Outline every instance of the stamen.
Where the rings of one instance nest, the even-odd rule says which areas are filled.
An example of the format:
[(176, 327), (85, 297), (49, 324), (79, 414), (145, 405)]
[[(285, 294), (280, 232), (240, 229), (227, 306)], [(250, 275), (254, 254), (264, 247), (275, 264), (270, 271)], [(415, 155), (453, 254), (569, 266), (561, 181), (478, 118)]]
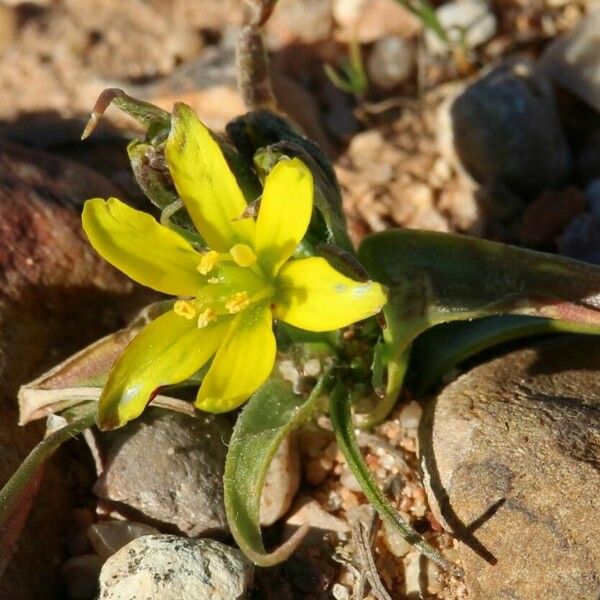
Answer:
[(220, 282), (220, 279), (217, 277), (211, 277), (206, 281), (210, 284), (215, 284)]
[(199, 315), (197, 323), (198, 328), (201, 329), (207, 326), (208, 324), (216, 319), (216, 314), (213, 309), (207, 308)]
[(225, 302), (225, 306), (229, 313), (233, 314), (241, 311), (245, 309), (250, 303), (247, 291), (241, 291), (243, 292), (238, 292), (229, 297)]
[(230, 249), (230, 253), (233, 259), (238, 266), (244, 267), (248, 267), (256, 262), (257, 258), (254, 252), (248, 245), (244, 244), (236, 244)]
[(196, 315), (196, 308), (192, 302), (185, 300), (179, 300), (175, 302), (173, 309), (176, 315), (180, 316), (189, 320), (193, 319)]
[(197, 269), (202, 275), (206, 275), (214, 268), (217, 263), (219, 259), (219, 255), (215, 250), (210, 250), (210, 251), (203, 253), (201, 257), (200, 263)]

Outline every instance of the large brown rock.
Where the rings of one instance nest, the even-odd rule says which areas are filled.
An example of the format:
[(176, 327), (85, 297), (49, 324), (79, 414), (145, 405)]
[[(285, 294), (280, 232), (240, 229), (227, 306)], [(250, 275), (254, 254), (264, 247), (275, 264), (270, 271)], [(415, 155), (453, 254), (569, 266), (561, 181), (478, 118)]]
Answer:
[(600, 591), (600, 498), (600, 342), (598, 338), (579, 336), (558, 339), (499, 358), (472, 370), (447, 387), (429, 408), (421, 428), (421, 451), (430, 502), (437, 518), (461, 539), (460, 555), (465, 571), (470, 600), (529, 600), (537, 598), (596, 600)]
[[(29, 451), (42, 437), (40, 426), (17, 427), (16, 393), (19, 385), (31, 379), (61, 359), (106, 333), (123, 325), (129, 314), (149, 299), (149, 295), (138, 290), (132, 283), (97, 256), (86, 241), (81, 230), (79, 213), (83, 200), (93, 195), (105, 196), (118, 193), (109, 182), (92, 171), (72, 162), (0, 142), (0, 378), (0, 486), (8, 479)], [(64, 535), (67, 517), (74, 503), (73, 472), (59, 457), (46, 470), (45, 478), (15, 555), (0, 582), (0, 597), (15, 600), (42, 600), (62, 597), (57, 568), (64, 557)]]

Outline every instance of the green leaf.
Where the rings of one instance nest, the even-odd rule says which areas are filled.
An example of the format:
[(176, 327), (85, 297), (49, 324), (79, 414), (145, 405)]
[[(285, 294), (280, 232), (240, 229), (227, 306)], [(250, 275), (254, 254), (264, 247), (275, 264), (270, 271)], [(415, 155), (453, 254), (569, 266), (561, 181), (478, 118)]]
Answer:
[(338, 384), (334, 389), (331, 395), (330, 408), (330, 416), (337, 443), (359, 485), (372, 506), (377, 510), (383, 520), (396, 530), (406, 541), (414, 545), (424, 555), (442, 568), (460, 577), (464, 576), (463, 570), (446, 559), (434, 548), (425, 541), (398, 513), (390, 504), (377, 484), (362, 455), (355, 436), (350, 407), (350, 399), (343, 385)]
[(411, 373), (414, 373), (416, 394), (422, 395), (438, 381), (442, 375), (456, 365), (487, 349), (502, 343), (529, 336), (563, 332), (567, 333), (600, 334), (600, 326), (586, 325), (551, 319), (516, 315), (483, 318), (470, 322), (457, 322), (438, 325), (430, 329), (417, 338), (413, 345), (411, 356)]
[(224, 480), (225, 504), (228, 521), (235, 540), (246, 556), (259, 566), (269, 566), (281, 562), (294, 552), (306, 532), (306, 528), (301, 528), (284, 544), (272, 552), (266, 552), (262, 542), (259, 520), (261, 494), (264, 480), (271, 460), (285, 436), (302, 424), (312, 415), (319, 397), (328, 381), (328, 375), (324, 375), (307, 399), (292, 392), (286, 383), (276, 380), (271, 380), (255, 393), (239, 415), (231, 438), (226, 462)]
[(255, 165), (260, 175), (264, 177), (282, 157), (298, 157), (309, 167), (313, 175), (315, 184), (315, 206), (317, 210), (313, 217), (308, 233), (319, 242), (331, 243), (349, 252), (354, 253), (354, 249), (348, 235), (342, 205), (341, 193), (334, 170), (329, 160), (316, 144), (299, 133), (285, 119), (268, 111), (253, 111), (230, 122), (227, 127), (227, 134), (242, 158)]
[(425, 27), (435, 33), (438, 38), (448, 46), (451, 47), (451, 41), (446, 31), (441, 23), (433, 6), (426, 0), (396, 0), (396, 2), (404, 7), (420, 19)]
[(96, 405), (92, 403), (80, 407), (69, 423), (45, 437), (29, 454), (0, 491), (0, 575), (5, 569), (29, 512), (33, 499), (37, 493), (44, 464), (60, 446), (94, 424), (96, 411)]
[[(384, 331), (389, 373), (384, 407), (391, 408), (402, 383), (407, 354), (414, 339), (433, 325), (459, 320), (468, 320), (492, 315), (519, 314), (557, 319), (573, 324), (600, 325), (600, 267), (552, 255), (459, 235), (412, 230), (394, 230), (368, 236), (359, 247), (358, 257), (372, 278), (390, 287), (390, 300), (384, 311), (387, 327)], [(386, 412), (378, 407), (378, 419)]]

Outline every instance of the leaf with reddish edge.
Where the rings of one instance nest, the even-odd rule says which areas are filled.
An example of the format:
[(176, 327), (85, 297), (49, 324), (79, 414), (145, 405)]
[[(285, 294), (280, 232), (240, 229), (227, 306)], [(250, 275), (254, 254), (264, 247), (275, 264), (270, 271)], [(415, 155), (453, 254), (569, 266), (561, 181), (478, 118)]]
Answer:
[(76, 436), (95, 423), (96, 406), (95, 402), (80, 406), (71, 422), (48, 435), (35, 447), (20, 465), (17, 470), (0, 491), (0, 576), (8, 563), (25, 523), (32, 503), (38, 491), (42, 476), (44, 464), (57, 449), (60, 445)]
[(392, 407), (402, 385), (408, 352), (414, 339), (429, 328), (442, 323), (497, 315), (520, 314), (561, 320), (567, 330), (570, 323), (576, 332), (580, 324), (600, 327), (600, 267), (565, 258), (489, 241), (451, 234), (413, 230), (395, 230), (368, 236), (359, 247), (359, 258), (371, 277), (390, 288), (389, 302), (384, 311), (388, 326), (384, 333), (389, 374), (385, 398), (366, 421), (370, 425), (384, 418)]
[[(19, 424), (24, 425), (30, 422), (62, 411), (88, 401), (97, 402), (110, 369), (130, 341), (137, 335), (144, 325), (152, 320), (169, 308), (171, 304), (167, 301), (153, 304), (147, 307), (134, 319), (130, 325), (93, 343), (70, 357), (35, 380), (22, 386), (19, 391)], [(155, 395), (151, 401), (152, 405), (190, 414), (194, 414), (194, 407), (189, 403), (163, 395)]]
[(431, 328), (416, 339), (413, 345), (410, 360), (411, 379), (409, 383), (416, 395), (422, 395), (432, 387), (443, 375), (456, 365), (494, 346), (520, 338), (561, 333), (600, 334), (600, 326), (580, 324), (553, 319), (515, 315), (485, 317), (468, 322), (456, 322), (444, 324)]

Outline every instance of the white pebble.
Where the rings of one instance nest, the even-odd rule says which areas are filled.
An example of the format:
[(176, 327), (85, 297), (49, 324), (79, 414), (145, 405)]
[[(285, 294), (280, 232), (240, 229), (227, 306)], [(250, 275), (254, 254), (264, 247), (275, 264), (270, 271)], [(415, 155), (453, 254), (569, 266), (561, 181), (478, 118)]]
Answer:
[(350, 596), (349, 589), (344, 586), (336, 582), (332, 588), (332, 594), (335, 600), (349, 600)]
[(340, 477), (340, 482), (346, 489), (357, 492), (361, 492), (362, 490), (357, 480), (351, 471), (345, 466)]
[(403, 407), (399, 418), (400, 424), (403, 428), (408, 429), (416, 429), (419, 425), (422, 413), (422, 408), (416, 401), (412, 401)]
[[(383, 521), (383, 536), (384, 542), (389, 551), (395, 556), (400, 558), (403, 557), (413, 549), (412, 545), (404, 539), (400, 533), (391, 525), (387, 521)], [(406, 521), (411, 522), (405, 512), (403, 515)]]

